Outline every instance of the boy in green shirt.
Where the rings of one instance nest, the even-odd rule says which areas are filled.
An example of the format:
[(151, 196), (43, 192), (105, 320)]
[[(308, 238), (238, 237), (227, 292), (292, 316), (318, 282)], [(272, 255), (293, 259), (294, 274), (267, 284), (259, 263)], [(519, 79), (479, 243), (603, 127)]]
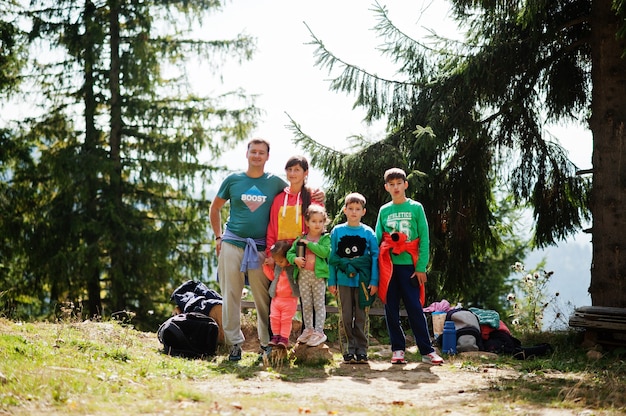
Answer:
[(392, 348), (392, 364), (406, 364), (404, 356), (406, 345), (406, 338), (400, 323), (400, 301), (404, 303), (409, 319), (409, 323), (423, 362), (433, 365), (441, 365), (444, 361), (436, 352), (432, 345), (420, 298), (423, 293), (423, 286), (427, 279), (426, 268), (429, 258), (429, 239), (428, 226), (423, 207), (420, 203), (407, 197), (406, 192), (408, 185), (406, 174), (401, 168), (391, 168), (384, 173), (385, 188), (393, 200), (380, 208), (376, 224), (376, 236), (380, 245), (379, 256), (379, 296), (385, 305), (385, 315)]

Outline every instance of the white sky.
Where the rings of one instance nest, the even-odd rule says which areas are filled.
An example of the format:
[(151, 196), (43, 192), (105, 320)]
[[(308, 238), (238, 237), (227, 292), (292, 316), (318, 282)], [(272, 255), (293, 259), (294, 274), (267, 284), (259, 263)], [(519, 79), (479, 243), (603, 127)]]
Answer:
[[(248, 93), (259, 94), (257, 105), (266, 112), (254, 135), (268, 139), (272, 143), (271, 156), (266, 169), (277, 174), (282, 174), (287, 157), (303, 152), (292, 144), (293, 135), (286, 127), (289, 122), (288, 114), (301, 125), (302, 130), (316, 140), (339, 150), (346, 149), (348, 136), (362, 134), (374, 138), (383, 137), (384, 125), (368, 126), (361, 122), (366, 113), (361, 109), (353, 110), (354, 97), (329, 91), (329, 73), (314, 66), (314, 46), (306, 44), (313, 40), (306, 25), (336, 54), (347, 61), (386, 76), (393, 77), (393, 67), (375, 51), (379, 43), (371, 29), (376, 24), (375, 15), (371, 10), (373, 3), (366, 0), (354, 0), (303, 2), (280, 0), (234, 0), (215, 18), (221, 22), (214, 29), (223, 36), (222, 28), (226, 27), (234, 33), (242, 31), (257, 38), (258, 51), (254, 59), (241, 65), (234, 65), (223, 73), (225, 84), (243, 87)], [(398, 16), (413, 35), (420, 27), (421, 2), (395, 1), (386, 2), (392, 16)], [(245, 147), (241, 146), (223, 159), (234, 163), (239, 159), (241, 168), (245, 167)], [(321, 176), (312, 169), (309, 183), (313, 186), (322, 186)]]
[[(266, 168), (273, 173), (282, 174), (286, 158), (302, 152), (292, 144), (292, 133), (285, 127), (289, 122), (286, 112), (299, 123), (304, 132), (319, 142), (339, 150), (346, 149), (347, 138), (352, 135), (362, 134), (371, 138), (384, 137), (384, 125), (367, 126), (361, 122), (365, 114), (362, 109), (352, 109), (354, 97), (329, 91), (329, 73), (314, 66), (314, 45), (307, 45), (312, 39), (305, 22), (313, 32), (334, 54), (351, 63), (381, 75), (393, 77), (394, 66), (380, 56), (376, 48), (380, 43), (372, 29), (376, 23), (375, 13), (371, 10), (373, 3), (367, 0), (354, 0), (303, 2), (283, 0), (235, 0), (211, 18), (207, 33), (217, 33), (220, 38), (243, 32), (258, 38), (258, 51), (252, 61), (230, 66), (222, 74), (227, 87), (242, 87), (250, 94), (258, 94), (257, 105), (264, 110), (265, 114), (253, 135), (266, 138), (272, 143), (271, 157)], [(381, 0), (380, 4), (386, 6), (393, 22), (407, 34), (423, 41), (428, 34), (427, 29), (453, 37), (459, 37), (455, 24), (446, 18), (448, 3), (440, 0), (427, 1)], [(583, 169), (591, 166), (591, 135), (583, 129), (572, 127), (552, 127), (551, 131), (569, 151), (572, 159)], [(245, 167), (245, 150), (242, 146), (227, 155), (224, 159), (241, 168)], [(312, 170), (310, 184), (321, 186), (321, 177)]]

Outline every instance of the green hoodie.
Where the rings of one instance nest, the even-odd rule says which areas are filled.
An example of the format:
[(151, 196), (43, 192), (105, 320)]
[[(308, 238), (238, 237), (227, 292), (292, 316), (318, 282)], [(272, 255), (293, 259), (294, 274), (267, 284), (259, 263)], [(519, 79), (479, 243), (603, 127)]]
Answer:
[[(316, 277), (327, 279), (329, 276), (328, 258), (330, 254), (331, 244), (330, 235), (327, 232), (320, 237), (319, 242), (310, 242), (307, 244), (307, 248), (316, 255), (314, 271)], [(297, 237), (292, 246), (287, 252), (286, 257), (290, 264), (293, 264), (296, 257), (297, 244), (299, 240), (306, 237), (306, 235)], [(299, 267), (294, 267), (294, 278), (297, 282), (299, 271)]]

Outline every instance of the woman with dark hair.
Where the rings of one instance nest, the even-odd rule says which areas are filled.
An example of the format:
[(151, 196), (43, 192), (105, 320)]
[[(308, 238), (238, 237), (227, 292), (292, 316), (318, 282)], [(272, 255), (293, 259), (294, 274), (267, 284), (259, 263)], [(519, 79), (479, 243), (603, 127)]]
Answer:
[(303, 156), (297, 155), (288, 159), (285, 166), (286, 175), (289, 185), (274, 198), (270, 211), (270, 216), (266, 236), (266, 264), (273, 265), (272, 257), (269, 252), (270, 247), (280, 240), (287, 240), (290, 244), (298, 237), (302, 235), (307, 231), (304, 219), (304, 214), (311, 203), (320, 204), (318, 201), (312, 201), (311, 194), (311, 189), (306, 185), (309, 169), (309, 165), (307, 159)]
[(324, 204), (311, 198), (311, 189), (306, 185), (309, 169), (309, 163), (304, 156), (297, 155), (289, 158), (285, 166), (286, 177), (289, 185), (276, 195), (272, 203), (266, 237), (266, 254), (265, 265), (274, 268), (274, 260), (268, 250), (278, 241), (284, 240), (291, 244), (299, 237), (305, 235), (308, 231), (304, 215), (311, 204)]

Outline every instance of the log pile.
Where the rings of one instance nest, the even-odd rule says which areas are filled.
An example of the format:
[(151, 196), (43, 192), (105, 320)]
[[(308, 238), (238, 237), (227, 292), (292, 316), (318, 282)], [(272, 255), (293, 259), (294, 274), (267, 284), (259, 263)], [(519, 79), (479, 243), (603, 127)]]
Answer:
[(595, 306), (584, 306), (576, 309), (569, 319), (569, 327), (584, 328), (586, 332), (585, 336), (588, 341), (592, 339), (597, 343), (609, 346), (626, 346), (626, 308), (607, 307)]

